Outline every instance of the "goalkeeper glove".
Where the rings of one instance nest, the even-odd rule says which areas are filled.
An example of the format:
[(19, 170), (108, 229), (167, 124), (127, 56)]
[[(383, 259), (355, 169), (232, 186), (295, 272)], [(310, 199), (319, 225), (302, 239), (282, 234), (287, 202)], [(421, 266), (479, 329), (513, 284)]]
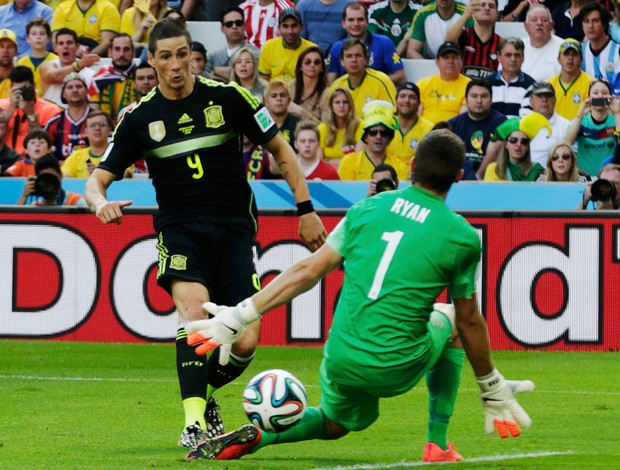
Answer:
[(514, 397), (514, 393), (521, 391), (530, 391), (534, 389), (534, 384), (530, 381), (508, 381), (494, 368), (491, 373), (483, 377), (475, 377), (481, 390), (480, 394), (485, 412), (485, 430), (487, 434), (493, 434), (495, 428), (501, 438), (506, 438), (510, 435), (517, 438), (521, 433), (519, 425), (526, 429), (531, 425), (531, 419)]
[(261, 318), (250, 297), (234, 307), (220, 306), (210, 302), (205, 302), (202, 309), (211, 314), (214, 318), (188, 322), (185, 328), (189, 335), (187, 340), (189, 345), (197, 345), (196, 354), (206, 354), (220, 345), (219, 361), (222, 366), (228, 363), (232, 345), (242, 334), (247, 328), (249, 324)]

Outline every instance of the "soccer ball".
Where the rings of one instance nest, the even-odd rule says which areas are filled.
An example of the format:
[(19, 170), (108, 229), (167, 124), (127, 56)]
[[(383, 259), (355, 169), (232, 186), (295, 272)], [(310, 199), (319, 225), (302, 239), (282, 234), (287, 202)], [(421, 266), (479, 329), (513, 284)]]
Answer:
[(307, 395), (303, 384), (297, 378), (287, 371), (279, 369), (273, 369), (262, 372), (251, 379), (243, 393), (243, 404), (245, 412), (252, 423), (267, 432), (281, 432), (293, 426), (301, 420), (306, 410), (307, 402)]

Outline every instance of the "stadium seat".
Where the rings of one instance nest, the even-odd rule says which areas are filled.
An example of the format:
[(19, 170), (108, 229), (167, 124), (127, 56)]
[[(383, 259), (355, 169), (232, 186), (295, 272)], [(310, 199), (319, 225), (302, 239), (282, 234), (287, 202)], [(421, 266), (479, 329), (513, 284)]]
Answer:
[(209, 53), (210, 52), (226, 47), (226, 41), (221, 29), (221, 24), (216, 21), (188, 21), (187, 25), (193, 40), (202, 43)]
[(409, 81), (416, 83), (419, 79), (437, 74), (439, 71), (434, 59), (402, 59), (408, 82)]
[(524, 23), (520, 22), (497, 22), (495, 25), (495, 33), (504, 38), (509, 37), (515, 37), (522, 38), (528, 36), (524, 26)]

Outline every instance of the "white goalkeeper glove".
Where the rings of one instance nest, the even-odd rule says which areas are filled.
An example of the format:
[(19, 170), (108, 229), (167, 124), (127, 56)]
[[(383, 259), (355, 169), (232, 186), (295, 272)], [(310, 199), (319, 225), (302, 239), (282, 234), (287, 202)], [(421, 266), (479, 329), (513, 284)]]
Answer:
[(185, 329), (189, 335), (187, 341), (189, 345), (197, 345), (196, 354), (206, 354), (220, 345), (219, 360), (220, 364), (224, 366), (228, 363), (232, 345), (242, 334), (247, 328), (249, 324), (261, 318), (251, 298), (247, 298), (234, 307), (220, 306), (210, 302), (205, 302), (202, 307), (204, 311), (211, 314), (213, 318), (187, 322)]
[(525, 391), (533, 391), (534, 383), (528, 380), (524, 381), (507, 381), (495, 368), (491, 373), (483, 377), (475, 377), (481, 389), (480, 393), (485, 413), (485, 432), (493, 435), (495, 428), (502, 439), (511, 436), (516, 437), (521, 434), (519, 425), (525, 429), (530, 427), (532, 421), (526, 411), (522, 408), (514, 397), (514, 393)]

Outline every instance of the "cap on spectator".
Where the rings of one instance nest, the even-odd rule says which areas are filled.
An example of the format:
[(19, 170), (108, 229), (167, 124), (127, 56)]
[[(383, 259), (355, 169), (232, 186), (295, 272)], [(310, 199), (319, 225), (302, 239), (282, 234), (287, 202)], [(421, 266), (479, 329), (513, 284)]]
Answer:
[(280, 13), (278, 17), (278, 24), (282, 23), (286, 18), (292, 17), (297, 20), (300, 24), (302, 23), (302, 19), (300, 13), (295, 8), (289, 7), (284, 9), (280, 12)]
[(420, 98), (420, 93), (419, 88), (415, 83), (411, 82), (407, 82), (397, 87), (397, 95), (403, 90), (409, 90), (415, 93), (418, 99)]
[(550, 94), (555, 96), (555, 90), (551, 84), (547, 82), (543, 81), (537, 81), (532, 86), (531, 95), (537, 95)]
[(582, 53), (582, 47), (580, 42), (576, 40), (571, 38), (566, 38), (561, 44), (559, 49), (559, 53), (560, 55), (571, 49), (572, 49), (578, 52), (581, 57)]
[(448, 41), (446, 42), (445, 42), (440, 46), (438, 50), (437, 57), (441, 57), (444, 54), (448, 52), (452, 52), (456, 53), (460, 55), (462, 53), (460, 45), (456, 42), (452, 41)]
[(11, 41), (17, 46), (17, 39), (16, 35), (12, 30), (4, 28), (5, 29), (0, 29), (0, 40), (3, 39), (7, 39)]
[(86, 82), (83, 77), (80, 76), (79, 73), (73, 72), (67, 75), (63, 80), (62, 84), (61, 97), (61, 101), (66, 104), (67, 102), (63, 95), (64, 95), (65, 88), (68, 83), (72, 81), (77, 80), (81, 81), (88, 90), (88, 86)]

